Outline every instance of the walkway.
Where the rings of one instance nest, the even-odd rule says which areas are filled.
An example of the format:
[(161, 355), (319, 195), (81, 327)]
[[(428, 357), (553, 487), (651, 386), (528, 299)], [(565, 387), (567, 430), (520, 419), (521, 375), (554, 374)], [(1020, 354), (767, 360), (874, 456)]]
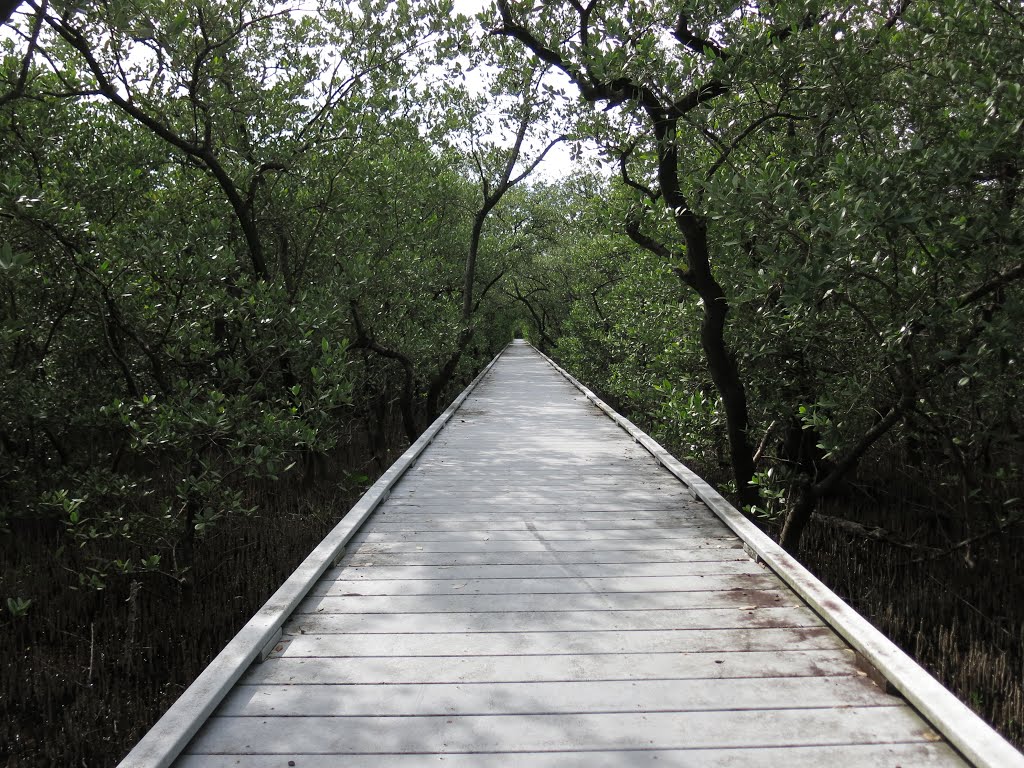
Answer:
[(265, 662), (252, 664), (175, 764), (188, 767), (405, 768), (434, 765), (461, 768), (611, 768), (649, 766), (941, 766), (965, 764), (902, 698), (883, 692), (856, 664), (854, 651), (776, 575), (750, 558), (738, 537), (685, 486), (528, 345), (512, 344), (353, 538), (340, 564), (326, 571), (284, 626), (284, 635)]

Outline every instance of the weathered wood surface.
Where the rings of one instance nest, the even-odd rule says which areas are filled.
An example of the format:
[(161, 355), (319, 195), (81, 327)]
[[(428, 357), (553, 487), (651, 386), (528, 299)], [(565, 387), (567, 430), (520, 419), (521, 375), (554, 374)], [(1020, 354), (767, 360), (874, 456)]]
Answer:
[(350, 543), (341, 565), (328, 570), (294, 612), (274, 653), (243, 676), (177, 762), (189, 768), (300, 766), (304, 768), (409, 768), (435, 765), (462, 768), (605, 768), (625, 766), (884, 766), (963, 765), (961, 758), (901, 699), (883, 692), (860, 671), (848, 646), (776, 576), (748, 558), (733, 534), (709, 509), (525, 344), (513, 345)]

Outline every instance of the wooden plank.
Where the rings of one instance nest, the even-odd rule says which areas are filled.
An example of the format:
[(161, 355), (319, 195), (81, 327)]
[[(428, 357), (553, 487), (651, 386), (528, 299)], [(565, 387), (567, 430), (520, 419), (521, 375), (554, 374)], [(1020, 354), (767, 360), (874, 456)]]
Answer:
[[(443, 768), (780, 768), (820, 768), (824, 766), (840, 766), (844, 768), (879, 768), (883, 766), (906, 768), (933, 768), (937, 765), (958, 766), (966, 765), (946, 744), (919, 743), (872, 745), (841, 745), (798, 747), (774, 747), (685, 750), (632, 750), (537, 752), (518, 752), (429, 755), (354, 755), (345, 757), (344, 768), (423, 768), (428, 765)], [(182, 768), (238, 768), (239, 762), (235, 755), (185, 755), (176, 765)], [(247, 755), (244, 764), (248, 768), (281, 768), (283, 758), (278, 755)], [(302, 754), (299, 764), (304, 768), (338, 768), (337, 757)]]
[[(448, 517), (426, 516), (404, 517), (395, 515), (389, 516), (381, 515), (373, 521), (372, 532), (374, 536), (389, 536), (393, 533), (414, 532), (530, 531), (535, 529), (539, 534), (550, 535), (560, 532), (581, 532), (664, 531), (669, 535), (681, 537), (693, 535), (693, 530), (707, 525), (702, 521), (676, 517), (666, 517), (624, 520), (618, 519), (598, 520), (560, 519), (530, 519), (510, 520), (503, 516), (474, 516), (480, 519), (453, 519)], [(726, 529), (728, 540), (736, 542), (735, 536)], [(717, 520), (710, 523), (717, 530), (722, 530)]]
[[(764, 570), (750, 560), (717, 562), (671, 561), (641, 561), (604, 563), (574, 562), (571, 556), (558, 564), (531, 564), (529, 575), (538, 578), (578, 577), (665, 576), (688, 576), (734, 574), (763, 574)], [(327, 578), (342, 578), (348, 580), (373, 579), (446, 579), (511, 578), (522, 577), (523, 571), (522, 565), (445, 565), (403, 566), (373, 565), (380, 558), (360, 558), (333, 570)], [(575, 557), (577, 553), (567, 553)]]
[[(739, 657), (729, 660), (729, 669), (735, 668), (734, 661), (747, 677), (797, 674), (792, 669), (819, 670), (821, 675), (857, 674), (853, 655), (835, 634), (822, 627), (768, 629), (680, 630), (635, 630), (631, 632), (544, 632), (452, 633), (373, 635), (332, 635), (300, 634), (301, 621), (286, 626), (286, 646), (272, 655), (284, 658), (350, 656), (530, 656), (529, 660), (515, 657), (508, 665), (509, 674), (526, 675), (537, 656), (574, 655), (554, 667), (555, 675), (566, 675), (558, 666), (571, 662), (574, 667), (581, 664), (580, 655), (608, 654), (604, 662), (618, 655), (652, 653), (677, 655), (676, 659), (640, 659), (641, 663), (691, 665), (671, 669), (691, 670), (687, 677), (712, 677), (729, 652)], [(841, 655), (789, 654), (797, 651), (842, 651)], [(616, 677), (628, 680), (628, 667), (615, 664)], [(608, 675), (607, 667), (600, 667), (595, 674)], [(694, 654), (708, 653), (700, 659)]]
[(677, 749), (904, 742), (937, 740), (937, 736), (906, 707), (852, 707), (838, 710), (799, 709), (795, 710), (692, 712), (681, 713), (463, 716), (440, 716), (381, 718), (367, 717), (330, 718), (314, 717), (260, 718), (248, 717), (214, 717), (189, 747), (189, 752), (245, 754), (249, 752), (285, 754), (296, 752), (342, 755), (354, 754), (435, 753), (622, 749), (643, 749), (657, 743), (661, 748)]
[(754, 627), (812, 627), (821, 625), (821, 620), (807, 608), (784, 608), (762, 607), (750, 609), (662, 610), (578, 611), (509, 613), (502, 610), (473, 613), (295, 614), (288, 631), (310, 634), (343, 633), (501, 632), (521, 631), (526, 632), (661, 629), (667, 630)]
[(218, 713), (223, 716), (265, 717), (284, 712), (291, 716), (345, 716), (480, 715), (495, 714), (648, 712), (748, 710), (796, 708), (892, 706), (892, 700), (866, 677), (804, 677), (748, 679), (608, 681), (509, 683), (361, 685), (337, 686), (315, 685), (240, 685), (228, 696)]
[(511, 478), (488, 471), (479, 471), (475, 473), (435, 473), (427, 475), (405, 475), (401, 483), (396, 485), (396, 493), (412, 493), (423, 494), (434, 493), (453, 494), (470, 493), (469, 488), (481, 484), (490, 492), (508, 493), (517, 492), (527, 488), (533, 491), (553, 491), (562, 493), (599, 490), (603, 492), (630, 489), (659, 490), (663, 489), (688, 494), (690, 490), (668, 472), (634, 472), (615, 475), (597, 472), (587, 475), (580, 473), (569, 475), (565, 473), (521, 473), (519, 477)]
[(647, 577), (535, 578), (454, 580), (450, 579), (420, 580), (322, 580), (310, 591), (309, 595), (417, 595), (482, 594), (489, 595), (642, 592), (646, 593), (669, 592), (745, 590), (772, 590), (780, 588), (777, 579), (772, 575), (766, 573), (754, 575), (675, 576)]
[(610, 593), (596, 593), (475, 595), (469, 594), (455, 595), (367, 596), (345, 595), (341, 596), (317, 595), (308, 597), (296, 610), (293, 615), (317, 613), (324, 614), (347, 613), (474, 613), (494, 611), (497, 605), (503, 613), (531, 612), (648, 610), (688, 610), (725, 608), (794, 607), (803, 605), (795, 596), (784, 590), (732, 590), (728, 591)]
[[(671, 549), (604, 550), (599, 552), (565, 552), (546, 550), (542, 552), (503, 551), (487, 552), (427, 552), (413, 551), (353, 555), (349, 553), (343, 563), (359, 566), (448, 566), (471, 565), (546, 565), (658, 563), (687, 563), (692, 568), (707, 574), (717, 573), (754, 572), (754, 566), (748, 555), (739, 556), (741, 550), (699, 546), (693, 549), (678, 547)], [(743, 567), (711, 565), (724, 562), (741, 563)]]
[(524, 530), (514, 530), (488, 529), (476, 531), (472, 530), (408, 531), (382, 530), (375, 526), (374, 529), (353, 537), (349, 543), (376, 542), (390, 543), (399, 542), (456, 542), (537, 541), (552, 542), (575, 541), (592, 542), (604, 540), (653, 540), (663, 543), (673, 543), (678, 539), (693, 538), (693, 529), (672, 528), (664, 527), (658, 528), (555, 530), (545, 530), (540, 527)]
[(478, 509), (498, 513), (516, 513), (528, 508), (582, 512), (597, 511), (620, 513), (651, 511), (671, 511), (680, 512), (693, 507), (693, 499), (673, 498), (644, 498), (626, 499), (602, 497), (595, 495), (590, 498), (568, 494), (560, 498), (538, 496), (534, 498), (488, 497), (464, 497), (457, 499), (437, 497), (424, 499), (402, 498), (389, 499), (389, 506), (409, 512), (417, 510), (435, 514), (441, 509), (449, 511)]
[(410, 507), (390, 507), (383, 505), (376, 515), (380, 522), (391, 521), (413, 522), (430, 520), (460, 522), (494, 522), (503, 520), (508, 522), (544, 524), (563, 521), (601, 524), (634, 522), (639, 523), (652, 523), (678, 524), (710, 522), (717, 525), (716, 520), (696, 509), (684, 508), (649, 510), (638, 509), (630, 510), (608, 510), (604, 509), (578, 510), (559, 507), (554, 509), (546, 507), (533, 509), (518, 507), (511, 509), (497, 509), (476, 507), (440, 509), (433, 507), (423, 510)]
[(627, 466), (618, 466), (614, 464), (594, 463), (588, 466), (558, 469), (540, 469), (535, 464), (533, 469), (516, 468), (509, 462), (496, 463), (490, 467), (472, 467), (447, 461), (428, 461), (424, 458), (405, 474), (404, 479), (409, 481), (416, 480), (438, 481), (449, 480), (466, 482), (485, 481), (498, 481), (510, 484), (524, 482), (541, 485), (550, 481), (559, 482), (588, 483), (594, 481), (623, 481), (635, 478), (644, 481), (679, 482), (677, 478), (661, 466), (647, 462), (640, 464), (634, 462)]
[(534, 540), (445, 540), (358, 542), (349, 549), (352, 558), (382, 554), (409, 552), (480, 553), (511, 552), (585, 552), (593, 554), (605, 551), (629, 551), (634, 550), (657, 551), (674, 551), (671, 539), (620, 539), (566, 540), (562, 539)]
[(420, 507), (431, 506), (443, 506), (485, 504), (492, 507), (507, 505), (547, 505), (562, 504), (577, 507), (592, 505), (611, 506), (618, 509), (659, 509), (692, 502), (688, 495), (681, 493), (671, 494), (658, 489), (645, 492), (625, 490), (615, 493), (612, 497), (598, 490), (562, 490), (558, 492), (541, 488), (517, 492), (491, 493), (482, 488), (475, 488), (470, 492), (459, 494), (392, 494), (388, 499), (388, 504), (395, 507), (406, 506)]
[[(252, 668), (243, 680), (248, 684), (345, 685), (515, 682), (543, 682), (601, 680), (664, 680), (773, 677), (857, 676), (852, 654), (844, 650), (826, 648), (819, 650), (781, 650), (734, 653), (625, 653), (530, 655), (515, 654), (440, 656), (425, 654), (408, 655), (318, 656), (272, 658)], [(397, 636), (396, 640), (420, 647), (429, 636)], [(633, 642), (632, 638), (623, 638), (621, 643)]]
[(506, 496), (525, 497), (530, 498), (542, 495), (549, 498), (574, 497), (588, 498), (601, 495), (625, 493), (647, 499), (664, 495), (669, 498), (689, 501), (693, 500), (688, 490), (674, 479), (672, 487), (661, 481), (633, 479), (624, 479), (617, 482), (588, 482), (584, 483), (536, 479), (515, 484), (503, 482), (497, 477), (482, 477), (478, 479), (454, 478), (427, 483), (419, 482), (407, 482), (395, 491), (395, 498), (418, 497), (435, 497), (458, 500), (468, 497), (500, 498)]
[[(556, 473), (568, 476), (575, 474), (590, 475), (607, 472), (612, 476), (619, 476), (638, 471), (642, 473), (659, 472), (661, 468), (651, 463), (649, 456), (638, 455), (623, 459), (603, 457), (599, 458), (574, 457), (570, 455), (541, 457), (509, 453), (484, 460), (473, 456), (444, 456), (439, 460), (432, 460), (426, 457), (418, 461), (413, 471), (420, 471), (426, 474), (436, 471), (453, 477), (458, 472), (524, 479), (529, 475), (544, 472), (550, 475)], [(437, 456), (439, 452), (431, 455)]]
[[(522, 536), (523, 531), (497, 532), (484, 529), (460, 532), (454, 531), (397, 531), (394, 536), (380, 535), (354, 537), (349, 543), (387, 543), (399, 541), (413, 542), (420, 541), (491, 541), (490, 533), (498, 533), (494, 540), (532, 540)], [(672, 549), (710, 549), (729, 550), (742, 548), (742, 543), (715, 530), (699, 529), (687, 529), (685, 530), (666, 530), (669, 535), (659, 536), (648, 536), (644, 535), (627, 538), (634, 540), (658, 541), (668, 545)], [(567, 540), (586, 541), (599, 539), (608, 540), (622, 540), (622, 537), (586, 536), (586, 531), (570, 531), (539, 532), (533, 541), (563, 541)], [(514, 539), (506, 537), (504, 533), (517, 534)], [(563, 538), (562, 533), (570, 534)], [(635, 529), (642, 531), (647, 529)]]
[[(623, 471), (633, 466), (649, 471), (652, 467), (643, 448), (633, 445), (631, 440), (620, 444), (619, 438), (608, 435), (603, 437), (587, 435), (584, 429), (575, 442), (557, 442), (552, 439), (540, 441), (536, 444), (526, 445), (527, 441), (510, 432), (502, 432), (475, 440), (468, 434), (448, 436), (459, 438), (459, 444), (440, 441), (436, 444), (437, 452), (453, 466), (484, 471), (495, 469), (527, 471), (532, 467), (537, 472), (553, 473), (578, 469), (591, 469), (606, 465)], [(619, 445), (605, 446), (595, 445), (595, 441), (615, 442)]]
[(620, 436), (606, 420), (598, 418), (570, 423), (562, 420), (551, 429), (544, 429), (540, 419), (534, 419), (532, 424), (536, 429), (511, 428), (506, 424), (487, 429), (473, 428), (455, 424), (437, 442), (440, 452), (447, 456), (468, 456), (475, 459), (498, 457), (507, 443), (515, 442), (519, 458), (532, 455), (541, 460), (549, 456), (568, 456), (578, 460), (582, 458), (629, 457), (643, 458), (642, 449), (630, 441), (620, 441)]

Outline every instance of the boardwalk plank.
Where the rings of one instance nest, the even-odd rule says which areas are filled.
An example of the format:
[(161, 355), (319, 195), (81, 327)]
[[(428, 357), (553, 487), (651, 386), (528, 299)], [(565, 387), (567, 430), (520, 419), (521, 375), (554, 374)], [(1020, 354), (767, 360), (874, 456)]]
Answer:
[[(503, 679), (540, 679), (528, 675), (547, 674), (566, 675), (568, 666), (577, 669), (592, 668), (600, 680), (611, 674), (617, 679), (629, 679), (649, 668), (648, 676), (662, 668), (665, 677), (716, 677), (724, 671), (742, 670), (742, 676), (789, 676), (813, 672), (828, 676), (859, 674), (842, 642), (824, 627), (791, 628), (671, 630), (504, 632), (499, 633), (365, 634), (329, 635), (303, 634), (301, 620), (288, 624), (282, 650), (252, 670), (252, 675), (269, 674), (274, 665), (302, 657), (365, 657), (426, 656), (453, 657), (490, 656), (489, 664), (507, 674), (524, 676)], [(524, 661), (499, 662), (501, 656), (531, 656), (528, 669), (517, 670)], [(549, 670), (534, 669), (534, 663), (541, 656), (555, 657)], [(416, 674), (445, 673), (438, 668)], [(845, 651), (820, 655), (817, 651)], [(631, 653), (629, 660), (619, 658)], [(644, 654), (657, 654), (643, 659)]]
[(663, 528), (556, 530), (546, 530), (539, 528), (520, 530), (506, 530), (490, 527), (483, 530), (426, 530), (400, 531), (385, 529), (370, 531), (353, 538), (351, 543), (400, 542), (487, 542), (508, 541), (551, 542), (580, 541), (584, 542), (653, 540), (665, 546), (674, 547), (678, 539), (692, 539), (694, 535), (693, 529)]
[(486, 487), (468, 488), (454, 480), (450, 489), (423, 492), (410, 490), (393, 492), (387, 501), (390, 506), (438, 504), (467, 506), (475, 504), (501, 505), (547, 505), (563, 503), (572, 504), (611, 504), (618, 508), (648, 504), (659, 508), (665, 505), (690, 503), (694, 499), (688, 491), (675, 489), (671, 490), (653, 486), (647, 489), (617, 489), (610, 491), (603, 489), (571, 489), (545, 488), (498, 491)]
[[(550, 523), (580, 521), (584, 522), (659, 523), (672, 526), (717, 526), (721, 523), (716, 519), (709, 519), (706, 515), (688, 507), (654, 510), (617, 510), (599, 509), (577, 510), (563, 506), (498, 508), (491, 506), (456, 509), (435, 507), (425, 511), (407, 507), (385, 507), (378, 512), (376, 519), (381, 521), (422, 522), (504, 522), (529, 523), (541, 526)], [(610, 502), (606, 507), (614, 507)]]
[[(634, 680), (662, 680), (773, 677), (855, 676), (856, 672), (846, 652), (828, 649), (812, 653), (783, 651), (738, 653), (731, 655), (703, 653), (670, 653), (521, 655), (430, 657), (428, 664), (419, 656), (310, 657), (272, 659), (254, 668), (244, 679), (249, 684), (302, 684), (309, 685), (398, 684)], [(420, 639), (425, 636), (399, 636), (399, 639)]]
[(696, 512), (695, 503), (689, 499), (672, 498), (668, 499), (624, 499), (595, 496), (589, 498), (577, 495), (567, 495), (561, 498), (539, 497), (529, 499), (497, 498), (462, 498), (456, 499), (441, 497), (418, 499), (408, 498), (388, 499), (389, 508), (408, 513), (418, 512), (435, 515), (439, 513), (452, 514), (463, 512), (485, 511), (498, 514), (514, 514), (527, 509), (533, 509), (539, 512), (604, 512), (627, 516), (632, 513), (653, 512)]
[(795, 710), (539, 715), (380, 717), (325, 718), (321, 717), (213, 717), (188, 750), (194, 752), (351, 754), (436, 753), (624, 749), (664, 748), (678, 749), (866, 743), (873, 744), (936, 740), (935, 734), (904, 706), (835, 709)]
[(367, 633), (498, 632), (522, 631), (526, 632), (658, 629), (710, 629), (744, 627), (812, 627), (821, 625), (821, 620), (807, 608), (767, 608), (708, 609), (699, 611), (677, 610), (586, 610), (553, 612), (533, 611), (510, 613), (500, 609), (489, 612), (436, 614), (430, 613), (344, 614), (295, 614), (294, 621), (300, 622), (306, 633)]
[(477, 553), (513, 552), (586, 552), (644, 550), (673, 550), (672, 541), (664, 539), (603, 539), (581, 540), (553, 539), (514, 540), (494, 539), (470, 540), (449, 538), (438, 541), (430, 540), (357, 541), (349, 551), (354, 556), (358, 554), (379, 554), (405, 552), (454, 552)]
[[(603, 550), (599, 552), (572, 551), (568, 552), (547, 550), (538, 552), (506, 551), (484, 552), (434, 552), (412, 551), (360, 554), (360, 549), (342, 559), (345, 564), (353, 566), (435, 566), (506, 565), (526, 566), (590, 564), (619, 565), (638, 563), (680, 564), (679, 568), (688, 567), (688, 573), (755, 573), (764, 571), (749, 567), (750, 559), (746, 555), (742, 557), (733, 549), (710, 546), (696, 546), (689, 548), (617, 550)], [(717, 563), (731, 563), (727, 566), (718, 567)]]
[[(556, 557), (556, 553), (548, 553), (553, 564), (537, 564), (532, 557), (514, 557), (516, 553), (491, 553), (501, 563), (515, 563), (519, 564), (415, 565), (387, 565), (383, 556), (372, 555), (350, 558), (350, 563), (336, 570), (337, 577), (345, 579), (443, 579), (512, 578), (524, 576), (522, 565), (530, 565), (529, 576), (540, 578), (572, 576), (579, 577), (655, 576), (741, 574), (759, 575), (765, 572), (751, 560), (711, 562), (687, 561), (665, 557), (662, 561), (649, 556), (624, 560), (609, 554), (610, 563), (599, 557), (595, 563), (593, 553), (581, 553), (589, 557), (578, 557), (576, 553), (567, 553), (565, 558)], [(518, 553), (522, 555), (531, 555), (535, 553)]]
[(499, 608), (504, 613), (533, 611), (548, 612), (591, 610), (611, 611), (632, 610), (698, 609), (778, 607), (795, 607), (803, 605), (797, 597), (784, 590), (762, 591), (737, 590), (720, 592), (650, 592), (617, 594), (603, 593), (569, 594), (446, 595), (380, 596), (312, 596), (296, 609), (296, 614), (315, 613), (434, 613), (489, 612)]
[(586, 475), (578, 474), (574, 476), (561, 473), (533, 474), (532, 478), (525, 473), (513, 480), (500, 479), (496, 482), (492, 473), (479, 472), (476, 477), (468, 477), (461, 473), (435, 474), (427, 479), (422, 476), (407, 476), (392, 490), (395, 496), (410, 494), (425, 496), (434, 494), (448, 496), (477, 495), (481, 492), (467, 487), (486, 484), (488, 492), (502, 495), (521, 493), (525, 487), (540, 488), (557, 495), (598, 492), (603, 494), (622, 490), (641, 491), (670, 491), (677, 495), (689, 494), (687, 490), (679, 488), (678, 481), (667, 472), (656, 475), (638, 472), (615, 475), (598, 474)]
[[(452, 518), (387, 516), (383, 513), (374, 522), (372, 528), (365, 536), (388, 536), (395, 532), (450, 532), (469, 533), (477, 531), (534, 531), (546, 535), (565, 533), (596, 534), (598, 538), (606, 532), (662, 532), (682, 538), (693, 536), (693, 528), (708, 527), (705, 522), (663, 518), (632, 520), (613, 519), (607, 520), (538, 519), (533, 517), (522, 519), (510, 519), (506, 516), (485, 516)], [(735, 536), (726, 533), (733, 542)]]
[(510, 462), (494, 468), (474, 468), (461, 464), (422, 461), (404, 475), (403, 482), (456, 480), (464, 483), (477, 481), (497, 483), (501, 489), (514, 484), (531, 483), (537, 484), (558, 483), (594, 484), (623, 482), (633, 478), (648, 482), (673, 482), (675, 477), (661, 466), (634, 462), (625, 468), (603, 463), (589, 467), (565, 468), (543, 472), (526, 469), (514, 469)]
[(425, 580), (342, 580), (322, 581), (311, 591), (311, 595), (440, 595), (463, 594), (504, 595), (516, 594), (615, 593), (643, 592), (641, 593), (780, 589), (778, 580), (770, 574), (753, 575), (681, 576), (602, 578), (564, 578), (544, 579), (536, 578), (455, 580), (447, 579)]
[[(824, 766), (840, 766), (844, 768), (931, 768), (936, 765), (959, 766), (967, 765), (945, 744), (912, 743), (881, 745), (843, 745), (800, 747), (762, 747), (753, 749), (627, 750), (482, 754), (404, 755), (364, 755), (346, 756), (343, 768), (424, 768), (431, 765), (440, 768), (780, 768), (820, 768)], [(239, 768), (238, 757), (226, 755), (187, 755), (179, 762), (180, 768)], [(282, 758), (277, 755), (246, 755), (245, 768), (281, 768)], [(302, 768), (338, 768), (337, 757), (301, 754)]]
[(798, 678), (609, 681), (392, 685), (241, 685), (235, 689), (220, 709), (221, 716), (267, 717), (283, 711), (292, 716), (412, 716), (447, 715), (608, 713), (613, 712), (680, 712), (730, 710), (763, 710), (770, 701), (773, 708), (832, 708), (850, 706), (891, 706), (893, 701), (866, 677), (804, 677)]
[[(660, 535), (661, 531), (653, 528), (615, 529), (624, 531), (637, 531), (640, 535), (628, 537), (616, 535), (612, 537), (604, 536), (600, 528), (591, 532), (596, 535), (590, 536), (589, 531), (570, 529), (538, 530), (533, 539), (520, 537), (527, 531), (517, 530), (491, 529), (492, 524), (466, 522), (468, 530), (460, 532), (442, 529), (434, 530), (380, 530), (372, 538), (368, 535), (356, 537), (349, 541), (349, 545), (395, 541), (488, 541), (492, 540), (513, 541), (519, 540), (548, 541), (576, 540), (574, 541), (637, 539), (659, 540), (670, 545), (672, 549), (696, 549), (712, 546), (729, 549), (740, 549), (743, 545), (725, 531), (703, 528), (669, 529), (663, 526), (667, 535)], [(514, 534), (511, 539), (504, 534)], [(495, 523), (494, 526), (507, 524)]]

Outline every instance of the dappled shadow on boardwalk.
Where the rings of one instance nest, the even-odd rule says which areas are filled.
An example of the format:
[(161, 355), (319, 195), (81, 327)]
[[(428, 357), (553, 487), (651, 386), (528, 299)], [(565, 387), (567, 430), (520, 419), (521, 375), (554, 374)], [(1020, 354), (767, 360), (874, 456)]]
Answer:
[(245, 676), (193, 743), (183, 766), (227, 766), (231, 758), (259, 768), (285, 757), (302, 766), (334, 766), (343, 754), (345, 767), (451, 765), (464, 768), (650, 766), (961, 764), (956, 756), (903, 701), (880, 690), (858, 670), (848, 646), (775, 576), (748, 558), (736, 538), (711, 511), (532, 350), (514, 345), (351, 541), (342, 563), (328, 571), (291, 617), (277, 651)]

